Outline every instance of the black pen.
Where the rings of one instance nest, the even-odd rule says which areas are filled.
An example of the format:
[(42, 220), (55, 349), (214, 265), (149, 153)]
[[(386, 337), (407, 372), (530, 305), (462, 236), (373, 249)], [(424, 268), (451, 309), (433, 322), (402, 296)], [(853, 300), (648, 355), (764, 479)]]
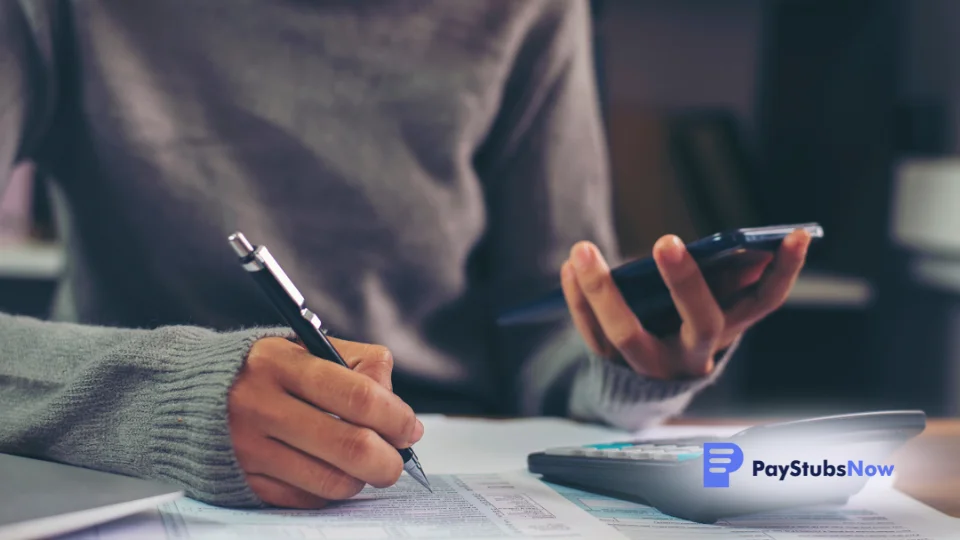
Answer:
[[(314, 356), (349, 367), (325, 334), (318, 316), (306, 307), (304, 298), (265, 246), (253, 246), (240, 231), (228, 236), (228, 242), (239, 257), (243, 267), (261, 287), (275, 307), (300, 339), (307, 350)], [(398, 450), (404, 462), (404, 470), (420, 484), (432, 491), (426, 476), (412, 448)]]

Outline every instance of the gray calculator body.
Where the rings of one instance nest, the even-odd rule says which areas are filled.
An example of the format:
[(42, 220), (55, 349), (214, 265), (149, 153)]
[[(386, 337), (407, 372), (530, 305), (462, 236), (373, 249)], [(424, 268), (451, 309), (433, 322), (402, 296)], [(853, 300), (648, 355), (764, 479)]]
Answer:
[[(889, 462), (892, 452), (925, 429), (926, 417), (922, 411), (884, 411), (824, 417), (751, 427), (727, 438), (693, 438), (669, 440), (644, 440), (551, 449), (528, 455), (528, 469), (546, 481), (649, 505), (668, 515), (702, 523), (712, 523), (727, 517), (821, 504), (843, 504), (875, 476), (888, 476), (896, 470)], [(736, 470), (726, 473), (732, 458), (743, 458)], [(740, 455), (732, 455), (731, 443)]]

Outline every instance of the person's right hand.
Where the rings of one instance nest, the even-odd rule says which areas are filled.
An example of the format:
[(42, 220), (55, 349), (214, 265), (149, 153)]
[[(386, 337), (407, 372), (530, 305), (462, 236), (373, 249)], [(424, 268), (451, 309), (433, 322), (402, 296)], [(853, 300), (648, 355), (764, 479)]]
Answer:
[(228, 396), (229, 425), (235, 453), (253, 491), (266, 503), (276, 506), (300, 508), (321, 508), (329, 501), (350, 498), (368, 484), (377, 487), (387, 487), (394, 484), (403, 472), (403, 462), (396, 448), (409, 448), (422, 437), (424, 429), (411, 408), (392, 392), (390, 381), (393, 364), (391, 353), (381, 346), (331, 339), (352, 370), (311, 355), (301, 346), (282, 338), (265, 338), (255, 342)]

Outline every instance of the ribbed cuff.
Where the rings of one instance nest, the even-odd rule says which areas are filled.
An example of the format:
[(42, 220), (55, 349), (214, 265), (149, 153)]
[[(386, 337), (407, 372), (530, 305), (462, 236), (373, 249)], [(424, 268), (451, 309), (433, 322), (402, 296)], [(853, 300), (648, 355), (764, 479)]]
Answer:
[(241, 507), (259, 506), (263, 503), (251, 490), (235, 456), (230, 436), (227, 409), (228, 393), (254, 342), (265, 337), (291, 337), (291, 330), (280, 328), (259, 328), (227, 333), (216, 333), (192, 327), (169, 327), (158, 330), (168, 338), (160, 359), (169, 369), (155, 375), (157, 400), (154, 410), (149, 412), (152, 422), (146, 450), (152, 477), (182, 486), (189, 497), (215, 505)]
[(682, 412), (696, 393), (717, 380), (720, 376), (739, 343), (740, 337), (731, 346), (721, 353), (711, 373), (701, 378), (678, 380), (662, 380), (643, 377), (627, 366), (619, 365), (592, 355), (584, 361), (574, 379), (569, 406), (571, 417), (586, 420), (599, 420), (621, 428), (635, 431), (653, 425)]

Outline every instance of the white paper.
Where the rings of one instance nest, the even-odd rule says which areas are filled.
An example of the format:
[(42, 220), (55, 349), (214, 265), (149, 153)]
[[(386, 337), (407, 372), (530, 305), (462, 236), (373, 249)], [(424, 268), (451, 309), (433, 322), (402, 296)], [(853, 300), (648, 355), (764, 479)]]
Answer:
[(644, 539), (713, 538), (727, 540), (857, 539), (861, 540), (874, 539), (946, 540), (960, 538), (960, 519), (951, 518), (908, 497), (888, 486), (879, 485), (855, 497), (845, 506), (808, 508), (744, 516), (720, 521), (715, 524), (699, 524), (667, 516), (650, 507), (564, 487), (551, 485), (556, 491), (581, 508), (630, 539)]
[(6, 526), (0, 526), (0, 539), (9, 540), (32, 538), (45, 538), (57, 535), (62, 535), (76, 531), (86, 529), (96, 525), (113, 522), (124, 517), (137, 514), (162, 504), (182, 497), (182, 492), (177, 492), (80, 511), (46, 517)]
[(85, 530), (68, 536), (60, 537), (60, 540), (122, 540), (133, 539), (156, 540), (167, 540), (167, 535), (158, 509), (152, 509), (142, 513), (131, 516), (103, 525)]
[[(892, 479), (875, 479), (845, 507), (795, 510), (733, 519), (713, 525), (703, 525), (668, 517), (649, 507), (543, 483), (525, 473), (527, 455), (546, 448), (627, 440), (700, 436), (727, 436), (741, 430), (745, 426), (668, 426), (652, 428), (635, 434), (558, 419), (527, 419), (503, 421), (424, 416), (425, 436), (416, 446), (419, 458), (435, 487), (445, 487), (439, 499), (431, 499), (406, 475), (396, 490), (365, 490), (360, 499), (317, 512), (260, 511), (252, 512), (221, 509), (186, 500), (178, 502), (173, 513), (167, 506), (163, 522), (156, 513), (148, 513), (74, 537), (85, 540), (110, 540), (122, 538), (168, 539), (193, 538), (396, 538), (401, 530), (411, 538), (469, 538), (468, 532), (496, 531), (496, 538), (550, 537), (604, 539), (611, 538), (675, 539), (700, 537), (739, 540), (859, 539), (960, 540), (960, 520), (950, 518), (892, 489)], [(185, 530), (189, 536), (176, 536), (167, 531)], [(404, 497), (401, 503), (383, 496)], [(176, 519), (183, 519), (176, 529)]]
[(414, 447), (427, 475), (442, 474), (495, 473), (527, 470), (527, 455), (548, 448), (628, 440), (631, 436), (628, 432), (591, 424), (580, 423), (558, 418), (537, 418), (498, 420), (453, 418), (436, 415), (420, 415), (420, 419), (425, 427), (424, 438)]
[(455, 474), (484, 473), (527, 470), (527, 455), (550, 448), (642, 439), (682, 438), (698, 436), (727, 436), (742, 430), (748, 426), (658, 426), (634, 433), (593, 424), (582, 423), (560, 418), (530, 418), (498, 420), (447, 417), (440, 415), (420, 415), (425, 428), (424, 437), (416, 446), (418, 456), (428, 474)]
[[(315, 511), (277, 510), (234, 510), (215, 507), (187, 499), (160, 506), (161, 528), (144, 523), (127, 522), (124, 527), (130, 536), (187, 540), (267, 538), (292, 538), (336, 540), (409, 539), (464, 539), (483, 540), (527, 538), (555, 538), (592, 540), (623, 537), (533, 477), (514, 474), (487, 474), (483, 475), (431, 475), (434, 493), (429, 493), (406, 475), (393, 487), (385, 489), (366, 489), (356, 497)], [(144, 521), (157, 520), (154, 515), (146, 515)]]

